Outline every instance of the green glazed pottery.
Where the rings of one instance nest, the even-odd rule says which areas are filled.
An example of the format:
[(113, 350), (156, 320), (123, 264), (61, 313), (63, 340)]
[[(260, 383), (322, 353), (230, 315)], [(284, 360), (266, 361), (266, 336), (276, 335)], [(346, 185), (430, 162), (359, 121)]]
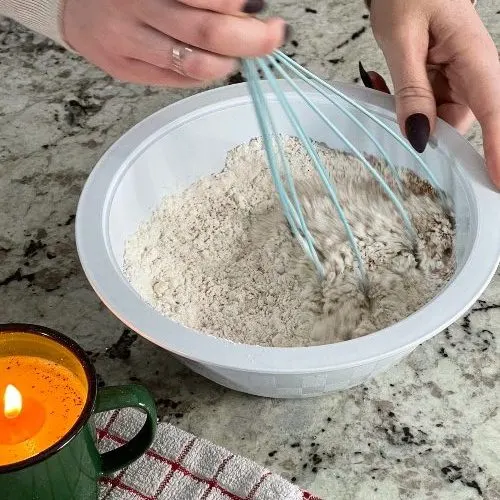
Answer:
[[(149, 447), (155, 435), (157, 420), (155, 404), (151, 395), (144, 387), (137, 385), (97, 388), (95, 371), (88, 357), (80, 346), (66, 336), (45, 327), (23, 324), (0, 324), (0, 356), (12, 354), (9, 350), (9, 334), (26, 334), (26, 339), (29, 343), (29, 336), (37, 336), (37, 341), (56, 343), (67, 351), (68, 355), (78, 362), (87, 382), (87, 399), (80, 416), (68, 433), (50, 447), (34, 456), (17, 463), (0, 466), (0, 497), (5, 500), (95, 500), (98, 496), (98, 482), (100, 477), (110, 474), (126, 466), (140, 457)], [(114, 450), (103, 453), (99, 453), (96, 447), (96, 435), (93, 414), (126, 407), (135, 407), (143, 411), (147, 418), (139, 433), (127, 443)]]

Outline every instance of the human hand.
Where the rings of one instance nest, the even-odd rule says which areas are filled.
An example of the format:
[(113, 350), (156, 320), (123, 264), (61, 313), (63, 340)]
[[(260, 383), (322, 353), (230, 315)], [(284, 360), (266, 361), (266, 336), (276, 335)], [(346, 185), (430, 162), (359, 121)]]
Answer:
[[(394, 85), (398, 120), (400, 127), (416, 150), (422, 152), (435, 125), (437, 115), (463, 133), (467, 131), (476, 117), (482, 127), (485, 158), (489, 174), (496, 186), (500, 189), (500, 64), (497, 49), (475, 10), (470, 0), (381, 0), (371, 0), (371, 21), (375, 37), (386, 58)], [(362, 71), (363, 82), (382, 91), (387, 89), (381, 77), (375, 73)]]
[(176, 87), (195, 87), (223, 77), (236, 70), (237, 58), (265, 55), (283, 44), (288, 34), (287, 24), (281, 19), (258, 20), (245, 14), (255, 14), (264, 8), (264, 0), (67, 0), (63, 14), (63, 32), (65, 40), (75, 51), (117, 79), (135, 83)]

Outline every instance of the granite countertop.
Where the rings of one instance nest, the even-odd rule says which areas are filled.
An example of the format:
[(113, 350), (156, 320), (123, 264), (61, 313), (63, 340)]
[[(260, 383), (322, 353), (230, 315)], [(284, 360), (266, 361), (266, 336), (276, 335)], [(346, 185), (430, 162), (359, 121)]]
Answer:
[[(319, 399), (291, 401), (261, 399), (223, 389), (184, 368), (164, 351), (129, 331), (99, 302), (80, 268), (74, 242), (74, 220), (78, 197), (87, 175), (106, 148), (131, 126), (158, 109), (190, 93), (183, 91), (170, 91), (117, 83), (79, 58), (7, 20), (0, 21), (0, 262), (1, 322), (31, 322), (53, 327), (75, 338), (88, 351), (98, 370), (100, 383), (109, 385), (138, 380), (154, 392), (162, 419), (255, 460), (327, 499), (500, 499), (500, 438), (498, 337), (500, 333), (500, 278), (499, 273), (470, 313), (442, 333), (415, 350), (405, 361), (367, 385)], [(286, 51), (326, 78), (357, 82), (357, 63), (360, 58), (368, 70), (377, 69), (387, 74), (383, 59), (374, 42), (361, 1), (325, 0), (310, 3), (311, 9), (290, 0), (278, 0), (272, 4), (295, 27), (294, 39)], [(500, 14), (497, 0), (482, 0), (479, 10), (496, 42), (500, 45)], [(477, 128), (469, 136), (473, 144), (480, 148), (480, 134)]]

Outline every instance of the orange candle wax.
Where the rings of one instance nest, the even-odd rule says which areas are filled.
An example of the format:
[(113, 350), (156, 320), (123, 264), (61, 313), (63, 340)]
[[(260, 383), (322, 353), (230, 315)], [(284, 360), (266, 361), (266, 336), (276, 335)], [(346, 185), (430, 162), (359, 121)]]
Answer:
[(82, 412), (86, 400), (87, 390), (77, 376), (67, 368), (55, 362), (36, 356), (13, 355), (0, 357), (0, 465), (12, 464), (29, 458), (45, 450), (54, 444), (70, 430)]

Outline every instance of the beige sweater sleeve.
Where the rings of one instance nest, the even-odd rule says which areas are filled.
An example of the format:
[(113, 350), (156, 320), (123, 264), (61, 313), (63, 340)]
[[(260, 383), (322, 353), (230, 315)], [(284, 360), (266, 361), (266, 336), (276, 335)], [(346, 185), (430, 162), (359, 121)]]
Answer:
[(62, 13), (64, 0), (0, 0), (0, 14), (13, 19), (18, 22), (35, 31), (52, 39), (64, 47), (69, 48), (64, 41), (62, 33)]

